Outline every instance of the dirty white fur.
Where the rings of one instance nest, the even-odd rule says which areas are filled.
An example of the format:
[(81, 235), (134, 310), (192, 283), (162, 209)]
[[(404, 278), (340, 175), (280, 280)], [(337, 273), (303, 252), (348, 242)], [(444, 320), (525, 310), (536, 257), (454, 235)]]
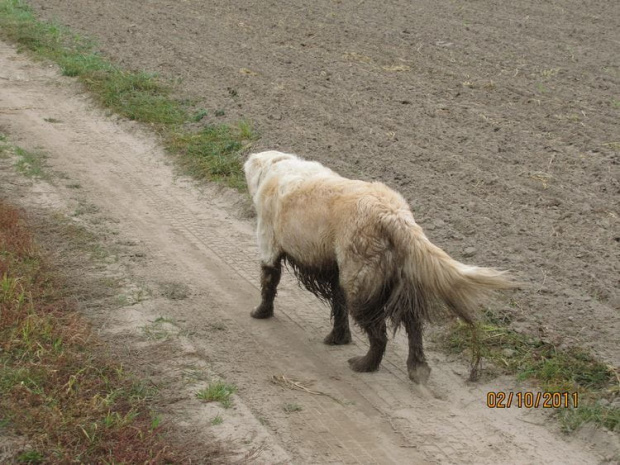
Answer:
[[(369, 326), (370, 318), (389, 319), (396, 325), (429, 319), (438, 306), (432, 303), (440, 302), (453, 313), (471, 323), (481, 298), (494, 289), (514, 287), (502, 272), (488, 268), (465, 265), (451, 258), (442, 250), (431, 243), (415, 220), (407, 203), (402, 196), (381, 183), (346, 179), (318, 163), (304, 160), (294, 155), (274, 151), (252, 154), (244, 165), (248, 187), (256, 209), (258, 221), (257, 234), (262, 265), (276, 266), (283, 257), (289, 257), (299, 264), (314, 269), (337, 269), (339, 282), (346, 298), (347, 310), (359, 324)], [(368, 309), (374, 301), (383, 309)]]
[(503, 272), (459, 263), (431, 243), (417, 224), (407, 203), (402, 196), (378, 182), (371, 183), (344, 178), (319, 163), (304, 160), (294, 155), (272, 151), (252, 155), (244, 165), (250, 193), (257, 211), (258, 223), (257, 231), (261, 262), (271, 265), (284, 253), (307, 265), (326, 266), (336, 262), (344, 289), (354, 293), (361, 292), (366, 296), (373, 294), (402, 266), (405, 276), (418, 283), (433, 297), (444, 301), (462, 317), (469, 320), (480, 296), (492, 289), (512, 287)]

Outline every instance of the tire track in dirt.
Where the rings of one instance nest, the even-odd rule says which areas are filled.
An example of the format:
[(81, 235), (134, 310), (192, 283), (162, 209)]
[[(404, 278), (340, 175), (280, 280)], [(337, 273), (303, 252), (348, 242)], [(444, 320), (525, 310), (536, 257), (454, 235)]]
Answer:
[[(401, 334), (391, 341), (381, 370), (373, 374), (351, 373), (345, 360), (366, 350), (366, 342), (358, 333), (350, 347), (326, 347), (320, 342), (329, 329), (328, 310), (286, 278), (277, 300), (276, 318), (268, 321), (251, 320), (249, 311), (258, 301), (258, 270), (252, 225), (235, 217), (233, 194), (223, 195), (207, 185), (200, 194), (196, 185), (183, 179), (175, 179), (160, 148), (139, 131), (104, 118), (89, 106), (87, 99), (75, 93), (73, 83), (16, 55), (9, 46), (0, 46), (0, 68), (6, 83), (0, 91), (0, 126), (26, 147), (40, 146), (49, 156), (50, 166), (81, 182), (86, 199), (117, 220), (121, 235), (138, 239), (148, 251), (148, 265), (133, 270), (149, 281), (165, 275), (187, 284), (203, 298), (176, 309), (172, 317), (187, 319), (183, 326), (196, 330), (189, 340), (196, 354), (206, 353), (220, 375), (240, 385), (239, 397), (255, 415), (266, 416), (272, 436), (269, 447), (283, 447), (295, 463), (591, 463), (597, 461), (582, 443), (569, 443), (542, 426), (529, 423), (545, 422), (545, 417), (538, 412), (492, 411), (484, 406), (486, 390), (512, 387), (495, 384), (469, 386), (463, 380), (464, 367), (431, 350), (428, 355), (433, 371), (429, 387), (418, 387), (409, 382), (405, 369), (407, 344)], [(289, 377), (315, 381), (311, 388), (339, 399), (284, 390), (269, 382), (270, 375), (282, 373)], [(220, 335), (205, 331), (206, 323), (219, 318), (231, 323), (232, 329)], [(305, 406), (299, 415), (281, 416), (282, 401), (293, 401)], [(50, 116), (62, 122), (52, 125), (42, 119)], [(156, 361), (165, 367), (166, 359)]]

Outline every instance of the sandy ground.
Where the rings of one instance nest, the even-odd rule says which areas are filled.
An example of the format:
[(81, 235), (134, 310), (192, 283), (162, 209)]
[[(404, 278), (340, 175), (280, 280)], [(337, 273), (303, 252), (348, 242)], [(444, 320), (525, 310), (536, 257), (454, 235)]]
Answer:
[[(123, 361), (150, 378), (168, 398), (158, 407), (175, 427), (177, 436), (200, 454), (200, 444), (218, 439), (229, 445), (233, 459), (244, 458), (250, 463), (338, 463), (385, 464), (540, 463), (577, 464), (613, 461), (618, 438), (598, 431), (565, 438), (547, 412), (515, 409), (495, 410), (485, 407), (486, 392), (516, 388), (509, 379), (495, 379), (484, 383), (467, 384), (467, 367), (430, 347), (428, 353), (433, 372), (428, 386), (420, 387), (409, 382), (405, 368), (407, 343), (400, 334), (391, 342), (380, 372), (361, 375), (350, 371), (345, 360), (366, 350), (366, 341), (357, 334), (349, 347), (327, 347), (320, 342), (329, 329), (329, 311), (287, 277), (282, 284), (274, 320), (256, 321), (248, 313), (258, 300), (258, 270), (252, 222), (242, 217), (246, 201), (236, 193), (195, 183), (175, 174), (157, 141), (134, 125), (105, 117), (71, 79), (60, 77), (54, 67), (33, 63), (4, 44), (0, 44), (0, 129), (16, 145), (45, 152), (52, 182), (34, 182), (15, 174), (11, 160), (2, 160), (0, 172), (0, 195), (42, 214), (62, 214), (96, 233), (115, 254), (97, 273), (122, 282), (125, 290), (114, 306), (94, 305), (86, 296), (82, 299), (85, 313)], [(199, 402), (193, 395), (215, 377), (234, 383), (240, 388), (231, 409)], [(504, 264), (518, 253), (503, 253), (501, 246), (494, 247), (497, 255), (472, 241), (480, 251), (476, 261)], [(299, 380), (312, 391), (285, 388), (272, 382), (273, 375)], [(591, 298), (587, 305), (610, 312), (608, 304)], [(468, 218), (496, 228), (480, 213)], [(499, 223), (498, 235), (509, 234), (512, 229)], [(554, 296), (531, 292), (524, 300)], [(286, 404), (299, 405), (301, 411), (285, 412)], [(217, 426), (211, 422), (218, 414), (224, 421)]]

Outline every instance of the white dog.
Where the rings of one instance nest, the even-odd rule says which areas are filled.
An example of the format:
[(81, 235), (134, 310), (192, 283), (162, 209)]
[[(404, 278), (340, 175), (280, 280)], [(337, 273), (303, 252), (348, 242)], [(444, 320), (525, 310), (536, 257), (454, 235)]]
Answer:
[(331, 304), (334, 326), (324, 342), (328, 344), (345, 344), (351, 341), (347, 314), (368, 334), (370, 345), (368, 354), (348, 360), (352, 369), (361, 372), (376, 371), (381, 363), (387, 342), (386, 321), (390, 320), (396, 330), (401, 324), (405, 326), (409, 341), (408, 373), (414, 382), (426, 382), (430, 373), (423, 351), (422, 338), (423, 321), (428, 320), (442, 308), (439, 303), (467, 322), (472, 323), (481, 298), (494, 289), (515, 287), (501, 271), (465, 265), (451, 258), (442, 250), (430, 242), (414, 219), (411, 210), (402, 196), (380, 183), (346, 179), (318, 163), (304, 160), (294, 155), (274, 151), (252, 154), (244, 165), (247, 183), (258, 217), (257, 233), (262, 271), (261, 286), (262, 303), (250, 314), (255, 318), (270, 318), (273, 314), (273, 304), (281, 274), (281, 261), (286, 261), (306, 288)]

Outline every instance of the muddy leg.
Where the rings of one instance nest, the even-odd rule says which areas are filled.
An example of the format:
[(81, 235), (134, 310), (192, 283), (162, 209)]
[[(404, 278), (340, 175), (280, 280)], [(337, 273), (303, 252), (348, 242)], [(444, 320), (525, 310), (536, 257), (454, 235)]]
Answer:
[(281, 261), (277, 261), (273, 266), (265, 265), (266, 264), (261, 265), (261, 304), (250, 314), (254, 318), (261, 319), (270, 318), (273, 314), (273, 305), (281, 275)]
[(423, 349), (423, 343), (422, 336), (423, 330), (422, 321), (418, 318), (410, 317), (405, 322), (405, 327), (408, 335), (409, 347), (409, 354), (407, 364), (410, 379), (416, 383), (425, 385), (430, 375), (431, 370), (426, 361)]
[(387, 334), (385, 321), (381, 321), (373, 324), (365, 325), (362, 327), (369, 337), (370, 347), (368, 353), (364, 356), (354, 357), (348, 360), (351, 369), (357, 372), (369, 372), (377, 370), (382, 360), (387, 343)]
[(332, 308), (333, 326), (333, 330), (324, 338), (324, 343), (330, 345), (339, 345), (351, 343), (351, 336), (347, 311), (344, 294), (339, 285), (336, 284), (337, 288), (334, 293), (331, 304)]

